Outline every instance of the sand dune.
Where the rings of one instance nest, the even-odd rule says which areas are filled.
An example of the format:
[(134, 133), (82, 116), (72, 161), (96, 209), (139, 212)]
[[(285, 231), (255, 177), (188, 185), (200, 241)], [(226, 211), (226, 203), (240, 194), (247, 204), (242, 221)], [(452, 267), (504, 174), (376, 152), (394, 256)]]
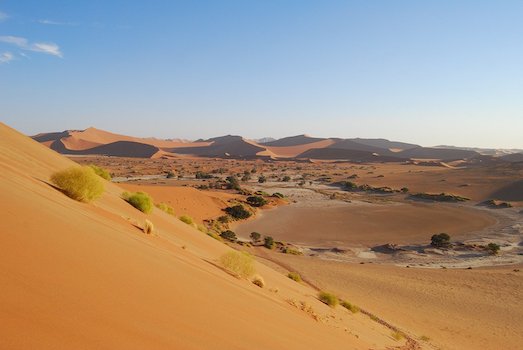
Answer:
[(296, 156), (296, 158), (305, 158), (323, 160), (342, 160), (358, 162), (403, 162), (405, 159), (393, 156), (384, 156), (378, 155), (372, 152), (360, 150), (340, 149), (328, 147), (328, 148), (311, 149)]
[(424, 147), (419, 147), (417, 148), (408, 149), (398, 153), (397, 156), (406, 158), (425, 159), (438, 159), (444, 161), (450, 161), (454, 160), (472, 158), (480, 154), (474, 151), (455, 149), (432, 148)]
[[(134, 226), (142, 223), (146, 216), (119, 198), (122, 188), (108, 182), (103, 198), (89, 205), (73, 201), (47, 183), (51, 172), (74, 165), (71, 161), (5, 126), (0, 124), (0, 161), (4, 169), (0, 174), (0, 189), (2, 193), (0, 226), (3, 252), (0, 256), (1, 312), (0, 348), (13, 349), (301, 349), (309, 348), (338, 349), (348, 346), (355, 349), (384, 348), (399, 344), (390, 337), (390, 331), (363, 317), (351, 316), (340, 309), (332, 310), (313, 298), (315, 292), (260, 264), (257, 269), (266, 281), (267, 288), (261, 289), (246, 281), (236, 279), (213, 265), (217, 258), (229, 248), (158, 210), (147, 216), (156, 226), (155, 235), (146, 235)], [(314, 321), (308, 314), (290, 305), (285, 300), (304, 300), (326, 319), (322, 322)], [(277, 287), (278, 293), (268, 290)]]
[(205, 141), (211, 143), (206, 147), (183, 147), (168, 149), (165, 150), (175, 153), (197, 155), (197, 156), (218, 157), (255, 157), (260, 152), (266, 151), (264, 150), (266, 149), (252, 142), (248, 141), (239, 136), (233, 136), (229, 135), (229, 136), (220, 137), (207, 140)]

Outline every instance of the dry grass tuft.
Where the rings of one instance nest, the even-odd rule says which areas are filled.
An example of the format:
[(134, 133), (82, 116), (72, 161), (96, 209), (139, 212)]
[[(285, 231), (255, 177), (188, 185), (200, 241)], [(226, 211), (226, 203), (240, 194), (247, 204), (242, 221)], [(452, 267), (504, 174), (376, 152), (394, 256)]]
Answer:
[(240, 278), (247, 278), (253, 275), (255, 271), (254, 263), (254, 259), (250, 253), (244, 252), (234, 251), (230, 251), (221, 256), (220, 261), (223, 267), (235, 275)]
[(72, 167), (62, 171), (56, 172), (50, 178), (51, 182), (62, 190), (66, 195), (75, 200), (83, 202), (89, 202), (100, 197), (104, 191), (104, 184), (100, 178), (91, 167), (87, 166), (81, 167)]

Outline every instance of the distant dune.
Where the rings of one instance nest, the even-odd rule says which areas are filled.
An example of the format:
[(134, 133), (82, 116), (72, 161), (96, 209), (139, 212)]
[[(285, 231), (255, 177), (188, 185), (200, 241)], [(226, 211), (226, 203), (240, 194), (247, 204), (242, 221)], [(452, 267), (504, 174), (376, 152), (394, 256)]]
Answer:
[[(465, 159), (479, 165), (497, 161), (516, 162), (523, 158), (523, 154), (513, 154), (486, 159), (473, 149), (439, 146), (434, 148), (424, 147), (413, 144), (382, 139), (373, 139), (353, 138), (349, 139), (331, 138), (318, 138), (302, 135), (287, 137), (267, 142), (261, 143), (238, 136), (228, 135), (205, 140), (201, 139), (193, 142), (174, 139), (165, 140), (153, 138), (141, 138), (112, 133), (92, 127), (84, 130), (71, 130), (60, 132), (44, 133), (33, 136), (33, 139), (63, 154), (79, 154), (86, 155), (95, 154), (118, 155), (129, 157), (152, 157), (162, 154), (166, 156), (174, 156), (181, 155), (186, 156), (232, 158), (253, 158), (257, 157), (278, 159), (301, 158), (312, 158), (320, 160), (341, 159), (359, 161), (395, 162), (400, 160), (419, 159), (439, 160), (446, 162)], [(367, 152), (373, 155), (366, 154), (360, 152)]]
[(480, 155), (474, 151), (455, 149), (432, 148), (422, 147), (418, 147), (416, 148), (408, 149), (404, 151), (397, 153), (397, 156), (406, 158), (425, 159), (439, 159), (443, 161), (451, 161), (455, 160), (472, 158)]
[(343, 160), (361, 162), (402, 162), (405, 160), (399, 157), (389, 156), (383, 156), (375, 154), (372, 152), (360, 150), (341, 149), (335, 148), (321, 148), (319, 149), (312, 149), (305, 152), (295, 157), (298, 158), (305, 158), (323, 160)]

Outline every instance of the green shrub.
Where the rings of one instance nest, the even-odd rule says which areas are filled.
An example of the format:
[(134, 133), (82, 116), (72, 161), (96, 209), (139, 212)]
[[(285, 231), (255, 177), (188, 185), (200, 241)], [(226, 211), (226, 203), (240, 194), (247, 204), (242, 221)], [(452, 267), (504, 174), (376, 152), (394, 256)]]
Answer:
[(101, 196), (104, 191), (104, 185), (100, 178), (91, 167), (86, 166), (82, 167), (72, 167), (68, 169), (54, 173), (50, 178), (51, 182), (62, 190), (66, 195), (75, 200), (83, 202), (89, 202)]
[(147, 214), (151, 212), (153, 208), (153, 201), (151, 197), (147, 193), (141, 192), (130, 193), (125, 191), (122, 195), (122, 198), (134, 207), (139, 210)]
[(361, 310), (360, 309), (358, 306), (354, 305), (349, 302), (345, 301), (342, 301), (340, 304), (340, 305), (353, 313), (357, 313)]
[(323, 292), (319, 292), (318, 297), (319, 300), (325, 304), (333, 308), (338, 304), (338, 298), (334, 295), (330, 293), (322, 291)]
[(108, 181), (111, 181), (111, 176), (110, 174), (107, 170), (97, 166), (93, 164), (90, 164), (89, 167), (91, 167), (97, 175), (103, 178)]
[(285, 175), (282, 179), (283, 182), (289, 182), (291, 179), (291, 177), (287, 175)]
[(156, 203), (155, 206), (159, 209), (165, 212), (170, 215), (175, 215), (174, 210), (172, 207), (165, 203)]
[(405, 338), (405, 336), (403, 332), (395, 330), (397, 331), (392, 331), (391, 335), (394, 340), (399, 341)]
[(225, 210), (227, 214), (228, 214), (235, 219), (239, 220), (241, 219), (245, 219), (249, 218), (252, 214), (241, 205), (239, 204), (234, 206), (226, 208)]
[(234, 251), (230, 251), (221, 256), (220, 261), (223, 267), (237, 276), (241, 278), (247, 278), (253, 275), (255, 271), (254, 262), (254, 258), (249, 253), (245, 252)]
[(267, 179), (264, 175), (260, 175), (258, 179), (258, 182), (260, 183), (264, 183), (268, 180)]
[(179, 217), (179, 220), (183, 222), (188, 225), (193, 226), (194, 226), (194, 222), (192, 218), (191, 217), (186, 215), (183, 215)]
[(223, 231), (220, 235), (222, 238), (233, 242), (237, 240), (237, 236), (236, 235), (233, 231), (229, 230), (225, 230), (227, 231)]
[(268, 249), (272, 249), (274, 245), (274, 240), (271, 236), (267, 236), (265, 237), (264, 238), (264, 247), (266, 247)]
[(153, 233), (154, 229), (154, 226), (152, 222), (146, 219), (144, 223), (143, 230), (146, 234), (150, 234)]
[(254, 207), (261, 207), (267, 204), (267, 202), (263, 197), (259, 196), (251, 196), (246, 199), (248, 204)]
[(302, 280), (301, 275), (296, 272), (289, 272), (287, 276), (289, 278), (297, 282), (301, 282)]
[(281, 199), (285, 197), (284, 195), (278, 192), (274, 193), (273, 192), (272, 197), (280, 198)]
[(431, 245), (438, 248), (447, 247), (450, 245), (450, 236), (446, 233), (439, 233), (441, 234), (436, 234), (431, 237)]
[(175, 173), (172, 171), (168, 171), (166, 175), (166, 178), (171, 179), (169, 178), (173, 178), (175, 177)]
[(257, 232), (251, 232), (250, 235), (250, 237), (253, 243), (255, 243), (259, 241), (261, 237), (261, 234)]
[(229, 189), (241, 190), (241, 188), (240, 183), (238, 179), (235, 175), (231, 175), (226, 178), (226, 187)]
[(486, 248), (489, 253), (489, 254), (493, 255), (497, 255), (499, 253), (500, 249), (500, 245), (499, 245), (495, 243), (489, 243)]

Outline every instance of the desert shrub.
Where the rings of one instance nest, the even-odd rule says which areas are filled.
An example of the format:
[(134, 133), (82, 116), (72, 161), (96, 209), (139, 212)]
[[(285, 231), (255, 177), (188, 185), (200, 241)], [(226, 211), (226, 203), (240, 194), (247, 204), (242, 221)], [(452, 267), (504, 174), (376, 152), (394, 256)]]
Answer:
[(338, 304), (338, 298), (333, 294), (327, 292), (321, 291), (318, 295), (318, 299), (325, 304), (333, 308)]
[(192, 226), (194, 225), (194, 221), (193, 220), (190, 216), (184, 215), (183, 215), (179, 217), (179, 220), (183, 222), (188, 225)]
[(226, 186), (228, 189), (232, 189), (239, 190), (241, 189), (240, 183), (238, 179), (235, 175), (231, 175), (226, 178)]
[(289, 272), (287, 276), (289, 278), (297, 282), (301, 282), (302, 280), (301, 275), (296, 272)]
[(282, 180), (284, 182), (289, 182), (291, 179), (291, 177), (287, 175), (283, 177)]
[(86, 166), (82, 167), (72, 167), (68, 169), (54, 173), (50, 178), (51, 182), (62, 190), (66, 195), (75, 200), (83, 202), (89, 202), (101, 196), (104, 191), (104, 184), (100, 178), (91, 167)]
[(147, 214), (151, 212), (153, 207), (153, 202), (151, 197), (147, 193), (141, 192), (130, 193), (125, 191), (122, 195), (122, 198), (134, 207), (139, 210)]
[(206, 234), (211, 237), (215, 239), (215, 240), (222, 241), (221, 237), (216, 233), (212, 231), (207, 231)]
[(259, 196), (251, 196), (246, 199), (248, 204), (254, 207), (259, 207), (263, 206), (268, 203), (267, 202), (263, 197)]
[(285, 197), (284, 195), (278, 192), (275, 193), (274, 194), (273, 192), (272, 197), (280, 198), (280, 199)]
[(420, 337), (420, 340), (425, 341), (423, 342), (427, 342), (430, 341), (430, 337), (423, 335)]
[(441, 234), (436, 234), (431, 237), (431, 245), (435, 247), (441, 248), (442, 247), (448, 247), (450, 244), (450, 236), (446, 233), (439, 233)]
[(144, 233), (149, 234), (153, 233), (154, 229), (154, 226), (152, 222), (146, 219), (144, 223), (143, 229)]
[(250, 237), (253, 243), (255, 243), (259, 241), (261, 237), (261, 234), (257, 232), (251, 232), (250, 235)]
[(212, 179), (213, 177), (213, 175), (200, 171), (197, 171), (195, 175), (195, 178), (198, 179)]
[(225, 224), (230, 222), (230, 217), (226, 215), (225, 215), (218, 217), (217, 221), (221, 223)]
[(274, 245), (274, 240), (271, 236), (267, 236), (265, 237), (264, 238), (264, 247), (269, 248), (267, 249), (272, 249)]
[(265, 285), (264, 279), (259, 275), (255, 275), (252, 280), (252, 283), (256, 285), (261, 288), (263, 288)]
[(394, 340), (399, 341), (405, 338), (405, 336), (403, 332), (395, 330), (397, 331), (392, 331), (391, 335)]
[(300, 251), (296, 249), (288, 247), (286, 247), (281, 251), (286, 254), (297, 255), (301, 255), (304, 254)]
[(489, 243), (486, 247), (487, 251), (492, 255), (497, 255), (499, 253), (500, 249), (500, 245), (499, 245), (495, 243)]
[(175, 173), (172, 171), (168, 171), (166, 175), (166, 178), (173, 178), (175, 177)]
[(90, 164), (89, 167), (91, 167), (97, 175), (105, 179), (106, 180), (111, 181), (111, 176), (109, 172), (107, 170), (97, 166), (93, 164)]
[(249, 253), (245, 252), (234, 251), (230, 251), (221, 256), (220, 261), (223, 267), (237, 276), (241, 278), (247, 278), (253, 275), (255, 271), (254, 262), (254, 258)]
[(156, 203), (155, 206), (159, 209), (165, 212), (170, 215), (175, 215), (174, 210), (172, 207), (165, 203)]
[(227, 207), (225, 210), (227, 214), (228, 214), (235, 219), (239, 220), (242, 219), (246, 219), (250, 217), (251, 215), (252, 214), (241, 205), (239, 204), (231, 207)]
[(402, 187), (401, 190), (401, 192), (405, 193), (409, 192), (409, 189), (406, 187)]
[(267, 179), (264, 175), (260, 175), (258, 178), (258, 182), (260, 183), (264, 183), (268, 180)]
[(220, 235), (222, 238), (233, 242), (237, 240), (237, 236), (236, 236), (235, 232), (234, 232), (230, 230), (225, 230), (227, 231), (223, 231)]
[(342, 301), (340, 304), (340, 305), (353, 313), (358, 313), (360, 310), (361, 309), (357, 306), (347, 301)]

